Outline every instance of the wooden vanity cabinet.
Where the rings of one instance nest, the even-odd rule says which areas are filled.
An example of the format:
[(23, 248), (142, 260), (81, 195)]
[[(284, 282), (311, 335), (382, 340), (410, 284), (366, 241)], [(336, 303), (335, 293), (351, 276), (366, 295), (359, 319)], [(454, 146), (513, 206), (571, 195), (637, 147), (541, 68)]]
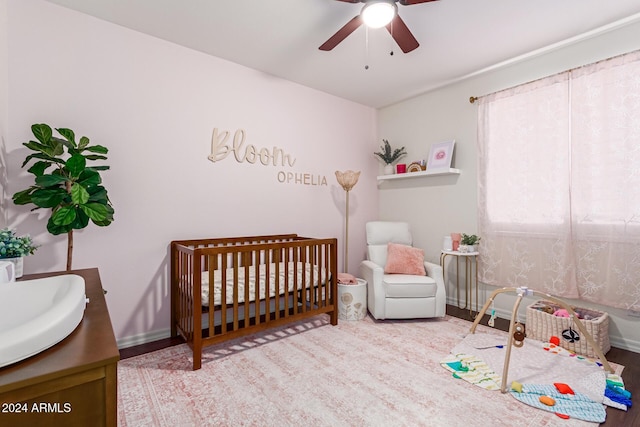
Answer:
[(98, 270), (98, 268), (24, 276), (21, 281), (65, 274), (77, 274), (84, 278), (86, 286), (86, 295), (89, 299), (82, 321), (74, 331), (58, 344), (34, 356), (12, 365), (0, 368), (0, 426), (117, 426), (117, 366), (119, 354), (108, 311)]

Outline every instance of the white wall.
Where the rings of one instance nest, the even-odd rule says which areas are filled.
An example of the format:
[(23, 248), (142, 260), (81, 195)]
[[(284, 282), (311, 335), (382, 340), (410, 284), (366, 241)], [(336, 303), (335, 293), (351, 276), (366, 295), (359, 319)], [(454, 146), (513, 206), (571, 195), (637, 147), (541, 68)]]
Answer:
[[(490, 93), (542, 77), (640, 48), (640, 21), (570, 45), (482, 73), (407, 101), (379, 110), (379, 137), (407, 146), (410, 158), (426, 158), (431, 143), (456, 139), (455, 166), (463, 171), (458, 177), (429, 177), (387, 182), (380, 187), (379, 196), (380, 219), (410, 220), (417, 245), (425, 248), (427, 259), (438, 263), (443, 237), (452, 232), (476, 233), (477, 229), (477, 173), (476, 132), (477, 106), (469, 103), (469, 98)], [(611, 314), (610, 336), (614, 345), (640, 352), (640, 330), (637, 318), (630, 317), (623, 310), (594, 306)], [(509, 318), (513, 299), (502, 295), (495, 308)], [(448, 280), (448, 301), (453, 304), (456, 298), (455, 283)], [(481, 286), (481, 303), (496, 288)], [(449, 278), (453, 278), (453, 265), (447, 261)], [(521, 313), (525, 313), (523, 302)], [(585, 304), (573, 301), (580, 306)]]
[[(376, 146), (375, 110), (99, 20), (40, 0), (8, 0), (9, 74), (7, 139), (9, 194), (29, 186), (33, 177), (19, 168), (28, 151), (20, 144), (31, 138), (30, 124), (44, 122), (56, 127), (68, 127), (109, 148), (109, 170), (102, 175), (115, 209), (115, 222), (105, 229), (93, 225), (75, 234), (74, 268), (99, 267), (116, 335), (121, 345), (138, 341), (167, 335), (169, 326), (168, 242), (175, 239), (269, 234), (293, 232), (314, 237), (339, 237), (341, 260), (344, 220), (344, 192), (335, 179), (334, 170), (362, 170), (361, 179), (350, 196), (350, 271), (355, 272), (364, 251), (364, 223), (378, 216), (375, 180), (379, 165), (370, 154)], [(26, 273), (65, 269), (66, 237), (46, 233), (47, 215), (9, 204), (10, 223), (22, 233), (30, 233), (42, 247), (25, 263)], [(246, 130), (246, 145), (272, 149), (275, 145), (296, 159), (295, 167), (278, 167), (236, 162), (233, 155), (214, 163), (208, 160), (212, 130), (216, 127), (233, 133), (238, 129)], [(278, 182), (278, 172), (306, 173), (326, 179), (327, 185), (307, 185)]]
[(6, 163), (6, 151), (5, 147), (7, 118), (7, 59), (7, 0), (0, 0), (0, 229), (7, 226), (6, 205), (7, 201), (5, 196), (7, 184)]

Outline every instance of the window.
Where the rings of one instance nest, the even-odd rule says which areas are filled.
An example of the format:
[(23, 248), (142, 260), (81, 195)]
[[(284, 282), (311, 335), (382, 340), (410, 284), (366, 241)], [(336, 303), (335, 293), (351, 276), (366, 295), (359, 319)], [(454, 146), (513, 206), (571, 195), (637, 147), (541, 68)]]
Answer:
[(616, 307), (640, 309), (640, 52), (633, 52), (480, 98), (479, 107), (479, 228), (483, 241), (480, 275), (483, 282), (499, 286), (523, 286), (565, 297), (576, 297)]

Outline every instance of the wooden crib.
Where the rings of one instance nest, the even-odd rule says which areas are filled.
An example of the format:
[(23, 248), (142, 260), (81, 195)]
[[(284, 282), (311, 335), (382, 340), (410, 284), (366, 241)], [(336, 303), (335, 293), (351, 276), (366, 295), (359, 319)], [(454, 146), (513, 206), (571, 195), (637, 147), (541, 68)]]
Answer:
[(181, 335), (193, 350), (193, 370), (201, 369), (202, 349), (207, 346), (269, 328), (325, 313), (329, 314), (331, 325), (337, 325), (337, 239), (315, 239), (289, 234), (279, 235), (172, 241), (171, 246), (171, 336)]

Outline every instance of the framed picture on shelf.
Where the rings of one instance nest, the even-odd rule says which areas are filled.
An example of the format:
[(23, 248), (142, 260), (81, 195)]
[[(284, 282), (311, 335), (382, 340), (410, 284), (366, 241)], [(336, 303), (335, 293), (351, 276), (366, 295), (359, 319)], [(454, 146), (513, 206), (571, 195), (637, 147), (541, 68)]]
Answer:
[(427, 165), (427, 170), (442, 169), (448, 169), (451, 167), (453, 155), (454, 150), (455, 140), (451, 140), (453, 141), (448, 141), (439, 143), (435, 143), (431, 145)]

